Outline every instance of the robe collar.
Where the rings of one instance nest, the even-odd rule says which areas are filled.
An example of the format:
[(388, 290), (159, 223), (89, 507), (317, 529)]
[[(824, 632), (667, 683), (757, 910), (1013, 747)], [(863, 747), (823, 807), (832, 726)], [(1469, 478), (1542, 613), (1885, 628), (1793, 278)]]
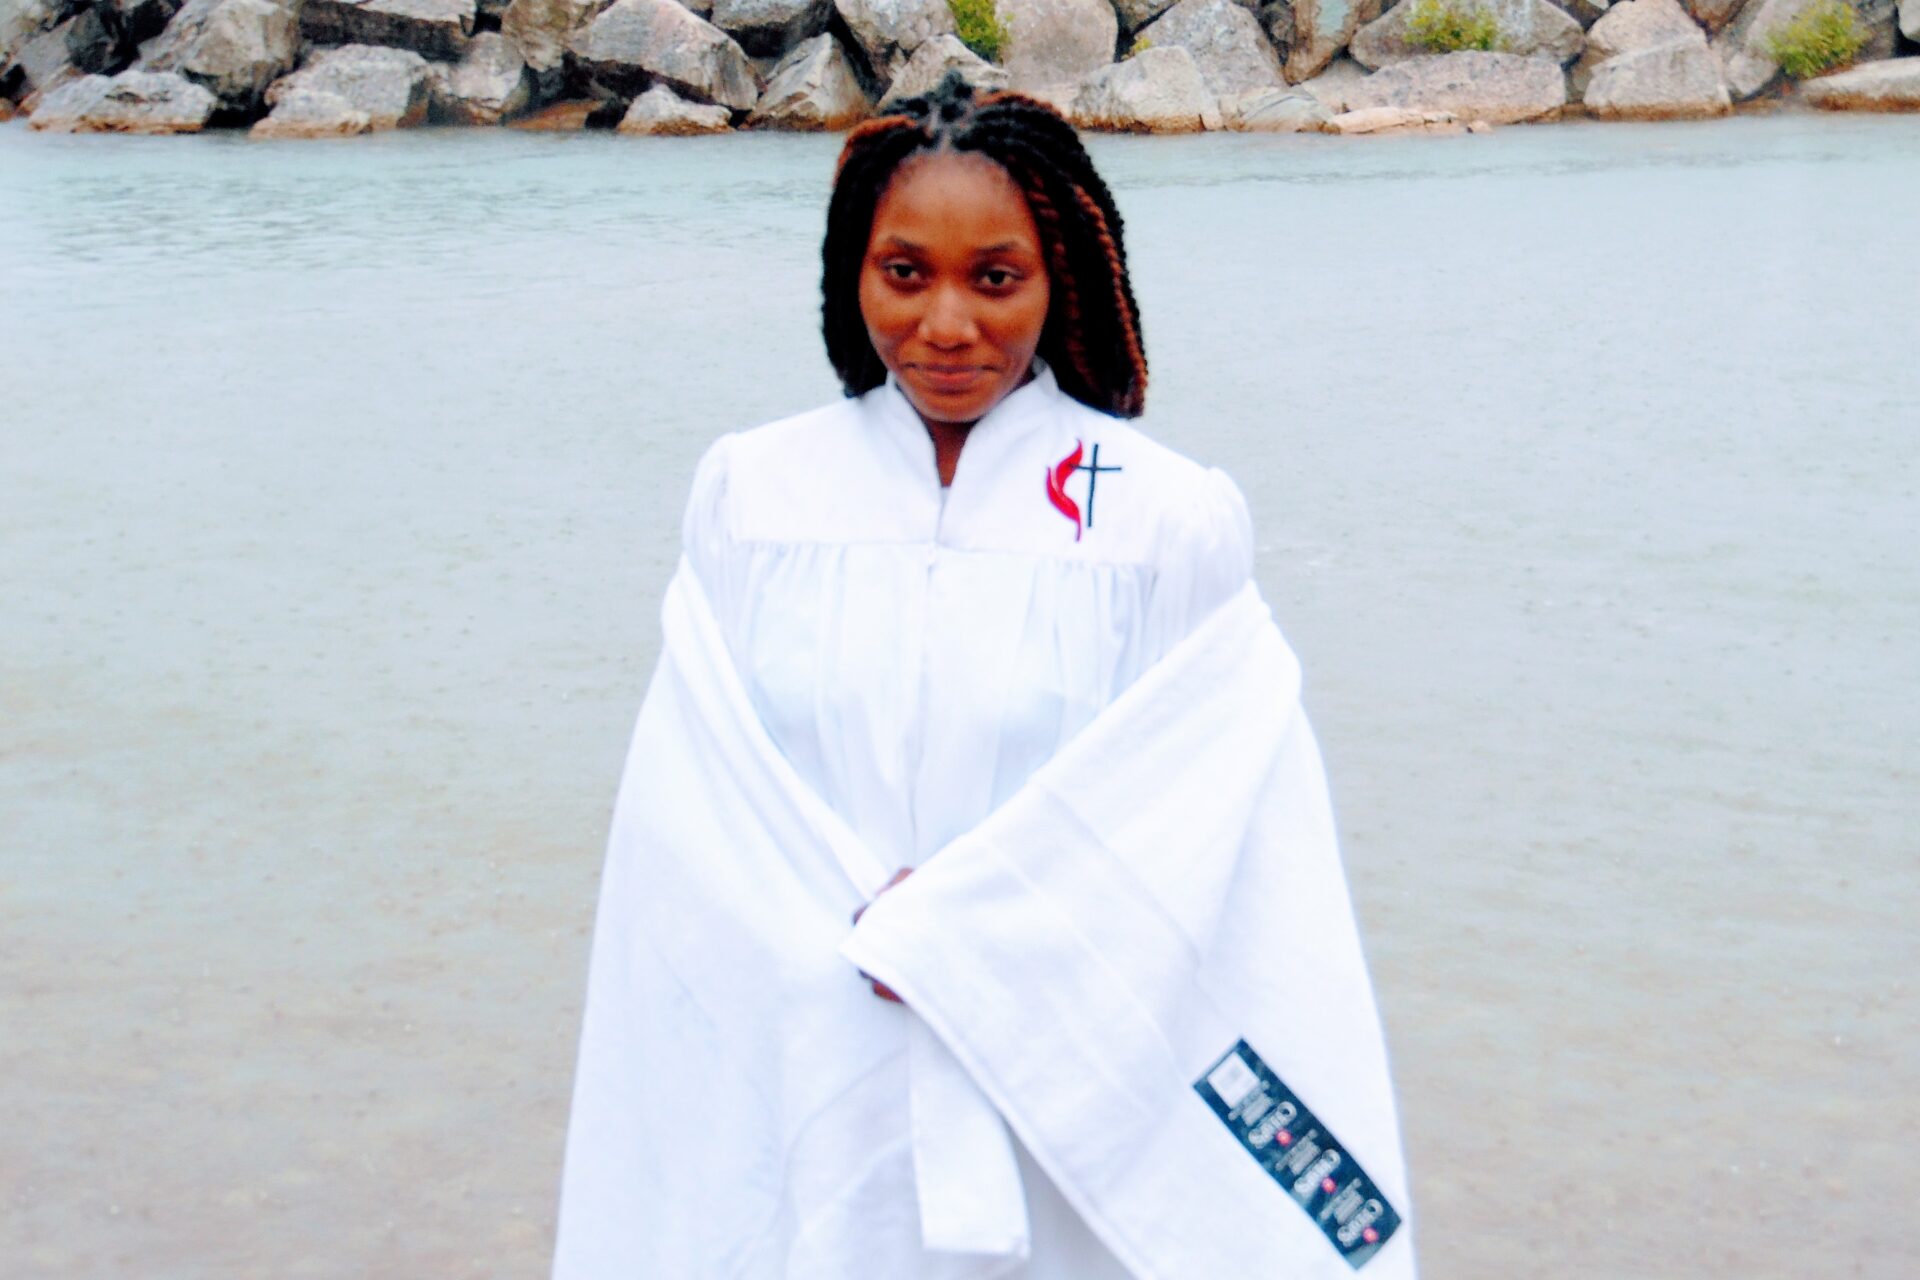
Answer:
[[(971, 428), (959, 455), (953, 485), (948, 487), (949, 495), (999, 469), (999, 464), (1017, 444), (1050, 422), (1063, 393), (1047, 363), (1036, 355), (1033, 362), (1034, 378), (1007, 395)], [(890, 372), (884, 384), (875, 390), (876, 410), (889, 436), (900, 448), (930, 493), (938, 495), (940, 488), (934, 444), (923, 422)]]

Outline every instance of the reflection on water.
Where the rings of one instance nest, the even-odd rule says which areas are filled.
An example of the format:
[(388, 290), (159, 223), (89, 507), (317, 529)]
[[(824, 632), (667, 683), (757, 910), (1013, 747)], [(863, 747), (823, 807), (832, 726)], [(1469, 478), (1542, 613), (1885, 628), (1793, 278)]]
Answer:
[[(764, 136), (668, 141), (491, 133), (390, 135), (341, 146), (42, 136), (0, 128), (0, 637), (0, 1256), (19, 1277), (534, 1275), (545, 1265), (600, 846), (626, 732), (654, 655), (654, 619), (691, 463), (708, 438), (833, 395), (817, 336), (815, 252), (835, 140)], [(1150, 430), (1235, 474), (1254, 506), (1264, 584), (1305, 662), (1396, 1057), (1431, 1277), (1913, 1275), (1920, 1253), (1895, 1209), (1914, 1193), (1920, 1062), (1915, 866), (1920, 382), (1915, 366), (1920, 269), (1901, 210), (1920, 207), (1920, 133), (1909, 120), (1778, 117), (1689, 126), (1517, 128), (1483, 138), (1103, 140), (1096, 149), (1127, 213), (1156, 376)]]

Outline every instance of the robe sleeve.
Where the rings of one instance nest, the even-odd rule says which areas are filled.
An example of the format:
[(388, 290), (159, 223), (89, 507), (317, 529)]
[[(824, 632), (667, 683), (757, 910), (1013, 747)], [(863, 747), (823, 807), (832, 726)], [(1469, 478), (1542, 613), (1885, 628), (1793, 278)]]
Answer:
[(696, 574), (717, 617), (724, 619), (734, 617), (734, 545), (727, 516), (726, 504), (730, 453), (734, 437), (729, 433), (712, 442), (697, 464), (682, 524), (682, 549)]
[(1155, 582), (1147, 611), (1148, 647), (1153, 658), (1169, 651), (1233, 595), (1252, 577), (1254, 543), (1247, 503), (1233, 480), (1216, 467), (1201, 472), (1193, 498), (1176, 506), (1167, 519), (1157, 560)]

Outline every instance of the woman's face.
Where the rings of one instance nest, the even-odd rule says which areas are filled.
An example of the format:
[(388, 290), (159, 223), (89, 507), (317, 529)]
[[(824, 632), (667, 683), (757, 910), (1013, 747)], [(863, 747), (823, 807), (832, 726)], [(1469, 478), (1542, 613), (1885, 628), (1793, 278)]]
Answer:
[(1027, 379), (1048, 311), (1050, 289), (1038, 229), (1025, 197), (1003, 166), (976, 152), (930, 152), (913, 157), (898, 169), (877, 203), (859, 288), (861, 310), (873, 347), (924, 420), (952, 424), (973, 423)]

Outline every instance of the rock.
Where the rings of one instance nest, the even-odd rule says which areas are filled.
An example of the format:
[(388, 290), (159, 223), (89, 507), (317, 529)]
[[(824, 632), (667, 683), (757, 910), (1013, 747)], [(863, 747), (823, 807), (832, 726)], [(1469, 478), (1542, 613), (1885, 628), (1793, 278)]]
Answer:
[(1218, 105), (1208, 90), (1192, 57), (1185, 49), (1152, 47), (1107, 67), (1084, 80), (1071, 103), (1070, 118), (1082, 128), (1127, 132), (1186, 133), (1221, 127)]
[(1590, 114), (1602, 119), (1654, 119), (1703, 118), (1727, 114), (1732, 106), (1719, 64), (1697, 27), (1687, 36), (1615, 56), (1598, 65), (1585, 89), (1584, 102)]
[(1035, 90), (1077, 85), (1085, 76), (1113, 65), (1119, 22), (1109, 0), (997, 0), (998, 12), (1010, 35), (1002, 61), (1016, 90)]
[(606, 7), (608, 0), (511, 0), (502, 18), (502, 33), (516, 48), (544, 93), (557, 92), (563, 80), (568, 41)]
[[(1583, 28), (1588, 28), (1610, 8), (1609, 0), (1556, 0), (1557, 5), (1578, 23)], [(1469, 132), (1473, 131), (1470, 123)]]
[(1120, 31), (1132, 33), (1149, 24), (1174, 5), (1175, 0), (1114, 0)]
[(807, 39), (825, 32), (832, 10), (831, 0), (715, 0), (710, 19), (713, 24), (733, 38), (749, 55), (765, 57), (785, 54)]
[(1920, 43), (1920, 0), (1900, 0), (1898, 7), (1898, 30), (1909, 41)]
[(476, 9), (475, 0), (302, 0), (300, 8), (301, 31), (312, 41), (322, 44), (386, 45), (450, 60), (461, 57), (473, 32)]
[(1464, 132), (1451, 112), (1427, 111), (1398, 107), (1371, 107), (1334, 115), (1326, 127), (1327, 132), (1348, 135), (1394, 132)]
[(567, 133), (581, 131), (606, 110), (606, 104), (597, 100), (570, 100), (552, 104), (509, 123), (507, 127), (523, 131)]
[(574, 59), (595, 85), (619, 99), (634, 96), (657, 81), (665, 83), (683, 97), (743, 111), (752, 109), (758, 98), (758, 86), (752, 67), (741, 47), (722, 31), (688, 11), (674, 0), (616, 0), (569, 40), (569, 49)]
[(11, 99), (0, 97), (0, 123), (10, 122), (15, 116), (16, 110)]
[(1365, 81), (1370, 73), (1348, 57), (1339, 57), (1332, 62), (1318, 75), (1298, 85), (1301, 90), (1318, 99), (1336, 114), (1347, 111), (1350, 105), (1349, 99), (1356, 86)]
[(956, 33), (953, 16), (945, 0), (834, 0), (835, 9), (862, 51), (873, 73), (881, 82), (893, 81), (919, 46), (940, 35)]
[(646, 91), (636, 98), (617, 127), (618, 132), (631, 135), (688, 136), (730, 131), (732, 114), (724, 106), (689, 103), (661, 84)]
[(1468, 133), (1475, 134), (1486, 134), (1494, 131), (1494, 126), (1485, 120), (1475, 119), (1467, 124), (1466, 128)]
[(1746, 0), (1685, 0), (1684, 6), (1690, 17), (1711, 35), (1721, 31), (1737, 13)]
[(752, 126), (805, 131), (841, 130), (867, 117), (871, 107), (845, 51), (831, 34), (821, 34), (802, 43), (779, 65), (747, 123)]
[(165, 31), (142, 47), (141, 68), (158, 71), (176, 71), (212, 91), (227, 107), (251, 111), (258, 107), (268, 86), (295, 67), (299, 46), (298, 21), (290, 10), (270, 0), (189, 0)]
[(41, 99), (29, 122), (34, 129), (56, 132), (162, 134), (200, 132), (218, 104), (213, 93), (177, 74), (126, 70), (113, 78), (91, 74), (56, 88)]
[(1219, 106), (1224, 127), (1234, 131), (1287, 133), (1321, 131), (1334, 113), (1316, 97), (1298, 89), (1267, 89), (1225, 96), (1220, 99)]
[(1584, 97), (1586, 86), (1595, 68), (1609, 59), (1628, 53), (1694, 37), (1705, 40), (1700, 28), (1677, 0), (1627, 0), (1616, 5), (1587, 31), (1585, 49), (1569, 71), (1570, 93), (1576, 100)]
[(103, 2), (94, 4), (82, 9), (68, 26), (66, 40), (68, 57), (73, 66), (83, 73), (110, 75), (126, 67), (133, 57), (132, 47), (123, 40), (112, 4)]
[(374, 130), (410, 127), (425, 123), (429, 99), (427, 62), (418, 53), (381, 46), (351, 45), (317, 51), (301, 69), (273, 83), (266, 92), (265, 101), (276, 109), (284, 96), (304, 89), (337, 95), (369, 116), (369, 127)]
[(1283, 66), (1286, 79), (1292, 83), (1299, 83), (1319, 75), (1348, 44), (1359, 27), (1379, 16), (1382, 9), (1381, 0), (1293, 0), (1291, 7), (1295, 35)]
[(916, 50), (893, 80), (879, 104), (879, 111), (885, 112), (902, 99), (922, 95), (934, 89), (950, 70), (958, 70), (964, 79), (978, 91), (987, 92), (1008, 88), (1011, 80), (1004, 69), (980, 58), (970, 50), (955, 35), (945, 34), (926, 41)]
[[(1770, 35), (1796, 18), (1816, 0), (1749, 0), (1714, 41), (1713, 48), (1720, 58), (1731, 93), (1736, 101), (1752, 98), (1776, 82), (1781, 70), (1767, 48)], [(1890, 56), (1895, 46), (1895, 20), (1891, 0), (1854, 0), (1854, 5), (1871, 37), (1859, 58), (1873, 60)]]
[[(1532, 57), (1550, 58), (1565, 65), (1579, 56), (1585, 43), (1581, 25), (1564, 11), (1546, 0), (1480, 0), (1498, 21), (1503, 52)], [(1419, 57), (1433, 56), (1427, 49), (1408, 43), (1406, 33), (1416, 0), (1403, 0), (1383, 16), (1356, 31), (1348, 52), (1359, 64), (1374, 69)]]
[(1279, 60), (1254, 14), (1232, 0), (1180, 0), (1139, 34), (1153, 47), (1179, 47), (1189, 52), (1210, 92), (1217, 96), (1284, 86)]
[(57, 23), (63, 15), (63, 0), (0, 0), (0, 69), (10, 64), (25, 44)]
[(1256, 9), (1257, 18), (1280, 59), (1284, 61), (1294, 44), (1295, 30), (1292, 0), (1267, 0)]
[(33, 95), (45, 95), (85, 74), (73, 66), (68, 50), (67, 35), (78, 19), (69, 18), (59, 24), (25, 41), (17, 53), (9, 78), (17, 78), (25, 89), (30, 100)]
[(1905, 57), (1862, 64), (1845, 71), (1804, 81), (1800, 89), (1806, 100), (1823, 109), (1900, 112), (1920, 111), (1920, 57)]
[(351, 136), (369, 132), (373, 126), (369, 113), (359, 109), (339, 94), (311, 89), (297, 89), (281, 95), (271, 114), (252, 125), (248, 136), (258, 139), (314, 138)]
[(1501, 124), (1556, 117), (1567, 102), (1565, 76), (1556, 60), (1493, 52), (1463, 51), (1397, 63), (1368, 76), (1347, 95), (1350, 110), (1384, 105), (1450, 113)]
[(484, 32), (473, 36), (466, 54), (457, 65), (433, 64), (443, 69), (437, 78), (430, 75), (429, 117), (448, 124), (484, 126), (496, 125), (526, 109), (531, 102), (532, 78), (517, 51), (499, 32)]

